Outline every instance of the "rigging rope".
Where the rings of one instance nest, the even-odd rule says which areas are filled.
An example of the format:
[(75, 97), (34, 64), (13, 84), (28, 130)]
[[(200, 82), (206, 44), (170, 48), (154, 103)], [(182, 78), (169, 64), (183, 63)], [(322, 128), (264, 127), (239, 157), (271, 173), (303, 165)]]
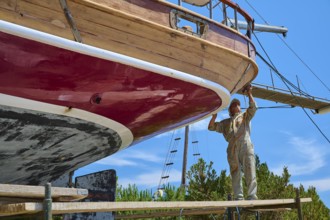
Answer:
[[(256, 54), (271, 68), (273, 69), (275, 73), (279, 74), (283, 82), (286, 86), (287, 88), (290, 92), (293, 97), (296, 97), (292, 91), (288, 84), (284, 79), (285, 79), (285, 77), (279, 73), (279, 72), (274, 65), (273, 67), (269, 62), (268, 63), (264, 57), (263, 57), (257, 52)], [(306, 108), (301, 107), (301, 108), (304, 112), (306, 115), (314, 125), (319, 131), (321, 134), (328, 142), (330, 145), (330, 140), (328, 138), (323, 132), (313, 119), (310, 116), (305, 109)], [(266, 51), (264, 50), (265, 53), (269, 59), (271, 63), (272, 63)], [(300, 101), (297, 99), (295, 100), (301, 105)], [(260, 43), (258, 39), (259, 45)], [(256, 35), (255, 36), (257, 39)], [(260, 46), (262, 47), (261, 44)]]
[[(261, 43), (258, 38), (254, 32), (252, 32), (255, 37), (256, 38), (258, 43), (266, 55), (269, 61), (269, 62), (261, 55), (256, 51), (256, 55), (264, 61), (266, 65), (268, 65), (281, 79), (287, 88), (290, 92), (293, 97), (296, 97), (292, 91), (290, 87), (290, 86), (295, 89), (299, 92), (304, 94), (305, 96), (310, 97), (312, 97), (310, 95), (302, 91), (282, 75), (277, 69), (270, 58), (268, 54)], [(321, 134), (327, 141), (330, 145), (330, 141), (329, 139), (320, 128), (303, 107), (298, 99), (296, 99), (297, 103), (299, 104), (306, 115), (318, 130)], [(261, 17), (261, 15), (254, 9), (259, 16)], [(253, 8), (247, 1), (248, 0), (245, 0), (249, 5)]]
[(322, 83), (324, 87), (330, 92), (330, 88), (321, 80), (309, 66), (310, 65), (306, 65), (308, 64), (302, 60), (302, 59), (283, 39), (277, 35), (280, 40), (287, 46), (290, 51), (291, 49), (291, 51), (304, 65), (321, 83), (321, 85)]
[[(326, 89), (330, 92), (330, 88), (322, 81), (310, 67), (291, 47), (277, 34), (276, 35), (286, 46), (300, 61), (313, 75), (317, 78)], [(267, 21), (261, 15), (248, 1), (249, 0), (245, 0), (245, 1), (255, 12), (265, 23), (265, 24), (269, 25)]]
[[(258, 110), (261, 109), (272, 109), (287, 108), (293, 108), (296, 106), (286, 105), (282, 105), (280, 106), (271, 106), (259, 107), (258, 105)], [(247, 107), (243, 107), (240, 109), (249, 109)]]
[[(292, 88), (293, 88), (300, 94), (310, 98), (313, 99), (313, 97), (307, 93), (303, 91), (291, 82), (286, 78), (277, 70), (275, 66), (272, 62), (266, 51), (261, 44), (258, 38), (257, 40), (258, 42), (264, 52), (268, 58), (268, 59), (270, 62), (270, 63), (261, 55), (257, 52), (256, 51), (256, 55), (260, 58), (278, 75), (285, 85), (289, 84)], [(291, 93), (293, 92), (289, 89), (289, 90)], [(257, 39), (256, 35), (255, 36)]]
[[(178, 141), (176, 141), (182, 139), (180, 138), (175, 138), (174, 140), (174, 135), (176, 131), (173, 131), (169, 144), (168, 152), (167, 153), (163, 167), (163, 168), (160, 180), (158, 186), (158, 190), (163, 188), (167, 183), (169, 178), (169, 176), (173, 163), (177, 150), (178, 146)], [(173, 141), (173, 146), (172, 144)]]

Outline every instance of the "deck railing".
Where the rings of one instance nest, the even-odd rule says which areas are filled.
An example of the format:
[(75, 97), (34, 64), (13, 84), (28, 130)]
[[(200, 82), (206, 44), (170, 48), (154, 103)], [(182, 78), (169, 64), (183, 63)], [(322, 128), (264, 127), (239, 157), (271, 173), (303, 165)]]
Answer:
[[(207, 6), (208, 4), (209, 14), (209, 18), (213, 20), (213, 9), (221, 4), (222, 4), (223, 21), (221, 22), (227, 26), (230, 26), (234, 28), (238, 31), (239, 31), (238, 19), (238, 15), (239, 15), (243, 16), (247, 23), (247, 29), (246, 36), (251, 39), (251, 35), (253, 31), (254, 27), (254, 19), (243, 9), (237, 4), (233, 2), (230, 0), (218, 0), (218, 2), (217, 3), (213, 5), (213, 1), (211, 0), (207, 1), (200, 1), (200, 4), (197, 4), (198, 1), (188, 0), (183, 0), (184, 2), (192, 4), (198, 6)], [(230, 7), (233, 11), (234, 15), (234, 19), (230, 19), (228, 18), (227, 13), (227, 8)], [(178, 0), (178, 5), (181, 6), (182, 4), (182, 0)], [(234, 22), (235, 23), (230, 22), (233, 20)]]

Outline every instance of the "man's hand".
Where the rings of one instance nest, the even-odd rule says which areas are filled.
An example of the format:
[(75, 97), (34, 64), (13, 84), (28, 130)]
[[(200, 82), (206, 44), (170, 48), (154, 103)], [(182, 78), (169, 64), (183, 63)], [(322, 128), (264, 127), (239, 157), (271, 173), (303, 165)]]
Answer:
[(246, 92), (249, 99), (250, 104), (251, 103), (254, 103), (255, 102), (252, 94), (252, 85), (250, 84), (246, 86), (245, 89)]
[(242, 91), (243, 95), (244, 94), (246, 93), (248, 97), (249, 96), (252, 94), (252, 86), (253, 85), (249, 84), (247, 85), (246, 85)]
[(252, 85), (250, 85), (252, 84), (248, 85), (246, 89), (247, 93), (248, 96), (252, 95)]

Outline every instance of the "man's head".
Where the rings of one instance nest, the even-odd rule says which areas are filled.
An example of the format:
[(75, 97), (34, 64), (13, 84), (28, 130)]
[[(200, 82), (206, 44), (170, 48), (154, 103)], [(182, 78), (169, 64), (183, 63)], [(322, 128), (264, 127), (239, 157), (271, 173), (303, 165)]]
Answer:
[(236, 114), (237, 113), (241, 112), (240, 103), (240, 101), (238, 99), (234, 98), (231, 102), (228, 109), (230, 117), (231, 116), (232, 116)]

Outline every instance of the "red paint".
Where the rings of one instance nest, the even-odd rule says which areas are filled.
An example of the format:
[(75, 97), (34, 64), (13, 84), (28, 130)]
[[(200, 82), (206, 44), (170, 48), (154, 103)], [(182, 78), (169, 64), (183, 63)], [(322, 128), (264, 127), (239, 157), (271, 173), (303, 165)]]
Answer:
[(135, 142), (169, 130), (199, 118), (218, 108), (221, 104), (221, 100), (215, 92), (207, 88), (151, 72), (118, 63), (89, 56), (51, 46), (0, 32), (0, 93), (11, 95), (58, 105), (77, 108), (101, 115), (116, 121), (128, 127), (133, 133)]

